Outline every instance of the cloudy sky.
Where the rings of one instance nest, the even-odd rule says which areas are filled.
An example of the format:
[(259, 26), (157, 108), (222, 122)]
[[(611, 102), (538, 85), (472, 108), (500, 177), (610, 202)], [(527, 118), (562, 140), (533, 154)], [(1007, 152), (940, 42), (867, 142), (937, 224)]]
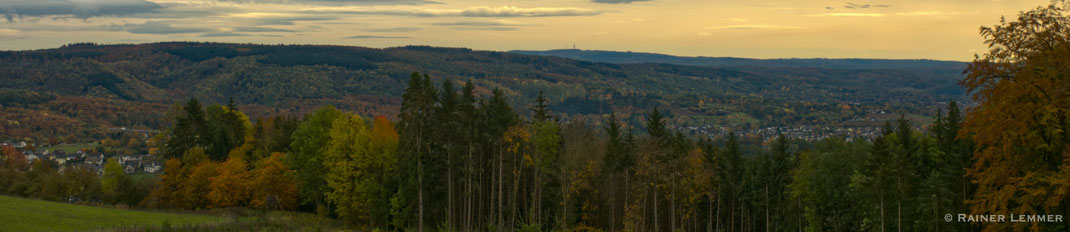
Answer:
[(473, 48), (483, 50), (543, 50), (575, 47), (581, 49), (652, 52), (686, 56), (724, 56), (766, 58), (802, 57), (913, 58), (967, 60), (985, 48), (977, 32), (980, 26), (996, 24), (1001, 16), (1015, 17), (1016, 12), (1047, 4), (1045, 0), (633, 0), (0, 0), (0, 51), (50, 48), (73, 42), (134, 43), (165, 41), (207, 41), (281, 44), (327, 44), (381, 47), (401, 46), (410, 44)]

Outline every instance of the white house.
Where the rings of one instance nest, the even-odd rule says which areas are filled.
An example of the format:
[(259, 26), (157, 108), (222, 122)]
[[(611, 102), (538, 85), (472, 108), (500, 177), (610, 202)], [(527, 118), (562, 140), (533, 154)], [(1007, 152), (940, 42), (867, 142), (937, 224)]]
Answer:
[(162, 166), (158, 163), (154, 161), (145, 165), (144, 166), (144, 171), (148, 173), (155, 173), (161, 170), (162, 168)]

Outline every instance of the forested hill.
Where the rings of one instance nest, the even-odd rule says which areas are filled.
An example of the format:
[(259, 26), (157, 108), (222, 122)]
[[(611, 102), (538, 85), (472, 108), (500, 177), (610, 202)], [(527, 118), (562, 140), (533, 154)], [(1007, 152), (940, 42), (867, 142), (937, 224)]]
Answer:
[(880, 111), (931, 116), (939, 102), (964, 97), (963, 90), (957, 84), (962, 71), (951, 66), (913, 64), (873, 69), (840, 69), (805, 67), (707, 67), (652, 63), (622, 64), (594, 62), (554, 57), (466, 49), (413, 46), (380, 49), (341, 46), (275, 45), (170, 42), (132, 45), (75, 44), (54, 49), (0, 52), (0, 120), (0, 136), (17, 138), (88, 131), (111, 126), (138, 126), (160, 128), (168, 124), (161, 117), (173, 103), (195, 97), (209, 103), (226, 103), (231, 99), (252, 117), (303, 112), (325, 104), (367, 115), (396, 115), (405, 84), (412, 72), (428, 73), (437, 82), (443, 79), (474, 82), (478, 94), (488, 94), (493, 88), (502, 89), (519, 111), (526, 114), (527, 105), (541, 90), (549, 97), (552, 109), (566, 117), (597, 116), (616, 112), (629, 121), (637, 122), (639, 113), (655, 107), (666, 109), (673, 125), (712, 125), (753, 128), (768, 126), (810, 125), (834, 125), (866, 117)]
[(854, 58), (846, 59), (811, 58), (767, 59), (757, 59), (726, 57), (684, 57), (653, 53), (605, 51), (596, 50), (559, 49), (557, 50), (533, 51), (518, 50), (510, 51), (510, 53), (533, 55), (553, 56), (579, 60), (620, 64), (647, 63), (659, 63), (685, 65), (716, 67), (746, 66), (765, 67), (827, 68), (834, 69), (938, 69), (963, 70), (967, 64), (963, 62), (920, 59), (858, 59)]

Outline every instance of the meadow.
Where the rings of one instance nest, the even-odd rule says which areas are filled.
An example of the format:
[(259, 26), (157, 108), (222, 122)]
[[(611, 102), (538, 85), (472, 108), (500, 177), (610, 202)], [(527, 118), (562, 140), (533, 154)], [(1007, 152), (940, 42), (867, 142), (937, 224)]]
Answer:
[(159, 227), (164, 225), (213, 224), (225, 222), (226, 218), (207, 215), (154, 212), (108, 208), (72, 204), (5, 196), (0, 196), (0, 231), (21, 231), (25, 232), (40, 231), (91, 231), (103, 229), (142, 227)]

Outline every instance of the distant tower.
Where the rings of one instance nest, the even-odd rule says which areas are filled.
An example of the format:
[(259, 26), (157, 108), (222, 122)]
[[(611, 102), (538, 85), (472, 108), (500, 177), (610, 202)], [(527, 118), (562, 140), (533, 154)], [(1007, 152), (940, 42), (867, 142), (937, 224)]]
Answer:
[(576, 45), (574, 44), (573, 43), (572, 49), (575, 50), (576, 49)]

